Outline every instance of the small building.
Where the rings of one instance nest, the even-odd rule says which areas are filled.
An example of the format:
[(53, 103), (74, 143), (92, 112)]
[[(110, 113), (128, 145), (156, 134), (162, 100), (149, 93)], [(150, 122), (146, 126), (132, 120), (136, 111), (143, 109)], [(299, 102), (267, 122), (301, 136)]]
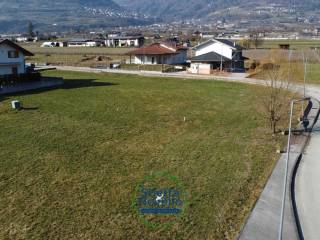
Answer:
[(33, 56), (33, 54), (27, 50), (21, 47), (15, 43), (9, 40), (5, 39), (0, 40), (0, 76), (7, 75), (17, 75), (26, 73), (25, 56)]
[(67, 46), (70, 47), (98, 47), (102, 45), (101, 41), (96, 40), (82, 39), (73, 39), (69, 41), (68, 42)]
[(279, 48), (285, 50), (289, 50), (290, 48), (290, 44), (279, 44)]
[(108, 36), (108, 37), (105, 41), (105, 45), (108, 47), (134, 47), (138, 48), (143, 46), (144, 44), (145, 38), (142, 36), (111, 36), (113, 37)]
[(67, 47), (68, 43), (66, 42), (45, 42), (40, 46), (43, 47)]
[(156, 43), (128, 52), (128, 54), (130, 57), (130, 64), (167, 64), (172, 65), (185, 64), (187, 60), (187, 52), (188, 48), (184, 46), (180, 45), (172, 45), (165, 43)]
[(197, 30), (198, 31), (196, 31), (191, 35), (194, 37), (198, 38), (202, 38), (203, 37), (203, 33)]
[(120, 37), (122, 35), (121, 32), (116, 32), (112, 31), (114, 32), (110, 32), (107, 34), (107, 38), (113, 38)]
[(200, 44), (192, 49), (195, 56), (190, 60), (191, 66), (189, 72), (196, 74), (211, 74), (215, 70), (227, 71), (232, 72), (245, 72), (244, 62), (247, 58), (243, 57), (242, 53), (243, 47), (229, 40), (223, 39), (211, 39)]
[(206, 39), (210, 39), (215, 37), (216, 35), (216, 33), (212, 32), (203, 32), (202, 34), (202, 38)]

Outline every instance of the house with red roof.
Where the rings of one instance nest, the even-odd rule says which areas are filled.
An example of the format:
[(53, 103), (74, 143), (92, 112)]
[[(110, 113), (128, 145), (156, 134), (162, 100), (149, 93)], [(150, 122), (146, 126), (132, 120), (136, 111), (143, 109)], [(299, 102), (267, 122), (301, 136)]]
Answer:
[(146, 46), (140, 48), (127, 53), (130, 57), (130, 64), (167, 64), (172, 65), (185, 64), (187, 60), (187, 54), (188, 48), (184, 46), (180, 45), (173, 45), (165, 43), (153, 43), (153, 44)]
[(0, 76), (7, 75), (17, 75), (26, 73), (25, 60), (25, 56), (33, 56), (33, 54), (15, 43), (9, 40), (5, 39), (0, 39)]

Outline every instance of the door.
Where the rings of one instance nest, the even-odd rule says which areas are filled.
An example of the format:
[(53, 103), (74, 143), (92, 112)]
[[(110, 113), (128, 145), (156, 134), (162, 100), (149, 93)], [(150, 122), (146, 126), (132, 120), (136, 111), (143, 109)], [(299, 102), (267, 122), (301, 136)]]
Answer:
[(152, 64), (156, 63), (155, 62), (155, 57), (152, 57)]
[(12, 67), (12, 75), (18, 75), (18, 68), (16, 67)]

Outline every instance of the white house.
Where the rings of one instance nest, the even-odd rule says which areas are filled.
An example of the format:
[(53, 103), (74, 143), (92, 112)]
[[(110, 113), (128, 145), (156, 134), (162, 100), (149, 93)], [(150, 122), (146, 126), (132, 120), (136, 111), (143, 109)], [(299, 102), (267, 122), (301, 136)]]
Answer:
[(94, 40), (80, 39), (75, 39), (68, 41), (68, 42), (67, 46), (70, 47), (97, 47), (101, 46), (101, 41)]
[(108, 47), (140, 47), (144, 45), (144, 40), (146, 39), (142, 36), (114, 36), (112, 37), (108, 36), (108, 39), (105, 40), (105, 45)]
[(65, 47), (67, 46), (67, 42), (45, 42), (40, 46), (43, 47)]
[(0, 75), (15, 75), (22, 74), (26, 72), (25, 61), (25, 56), (32, 56), (34, 55), (30, 52), (11, 41), (6, 39), (2, 40), (0, 40)]
[(138, 49), (131, 51), (127, 53), (130, 57), (130, 63), (135, 64), (168, 64), (173, 65), (178, 64), (182, 64), (186, 63), (187, 59), (187, 52), (188, 48), (184, 46), (180, 45), (172, 45), (164, 43), (155, 43), (148, 46), (142, 47)]
[(242, 56), (243, 47), (242, 47), (234, 42), (224, 39), (211, 39), (198, 45), (193, 48), (194, 56), (191, 60), (191, 66), (189, 72), (197, 74), (210, 74), (217, 69), (226, 71), (239, 72), (245, 72), (244, 63), (246, 58)]

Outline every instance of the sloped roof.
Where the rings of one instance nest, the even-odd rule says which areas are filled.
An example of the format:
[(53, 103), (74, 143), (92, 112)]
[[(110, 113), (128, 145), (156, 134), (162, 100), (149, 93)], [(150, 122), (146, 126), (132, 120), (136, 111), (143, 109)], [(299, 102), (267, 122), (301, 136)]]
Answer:
[(0, 45), (5, 44), (6, 44), (17, 50), (21, 52), (26, 56), (34, 56), (34, 54), (25, 49), (13, 42), (7, 39), (0, 39)]
[(231, 47), (237, 48), (235, 49), (240, 50), (245, 49), (240, 45), (239, 45), (232, 41), (225, 39), (214, 39)]
[(187, 48), (182, 46), (174, 46), (163, 44), (157, 43), (155, 43), (129, 52), (126, 54), (131, 55), (162, 55), (175, 54), (180, 50), (187, 50)]
[(140, 35), (141, 36), (124, 36), (110, 37), (106, 38), (111, 40), (114, 39), (118, 39), (122, 40), (131, 39), (144, 39), (144, 36)]
[(226, 45), (235, 50), (241, 50), (245, 49), (241, 46), (232, 41), (225, 39), (216, 39), (212, 38), (214, 39), (209, 39), (209, 40), (202, 43), (194, 47), (193, 46), (193, 50), (197, 50), (199, 48), (209, 45), (213, 43), (219, 42)]
[(191, 58), (191, 62), (217, 62), (226, 61), (230, 61), (232, 60), (219, 54), (214, 52), (210, 52), (208, 53)]

